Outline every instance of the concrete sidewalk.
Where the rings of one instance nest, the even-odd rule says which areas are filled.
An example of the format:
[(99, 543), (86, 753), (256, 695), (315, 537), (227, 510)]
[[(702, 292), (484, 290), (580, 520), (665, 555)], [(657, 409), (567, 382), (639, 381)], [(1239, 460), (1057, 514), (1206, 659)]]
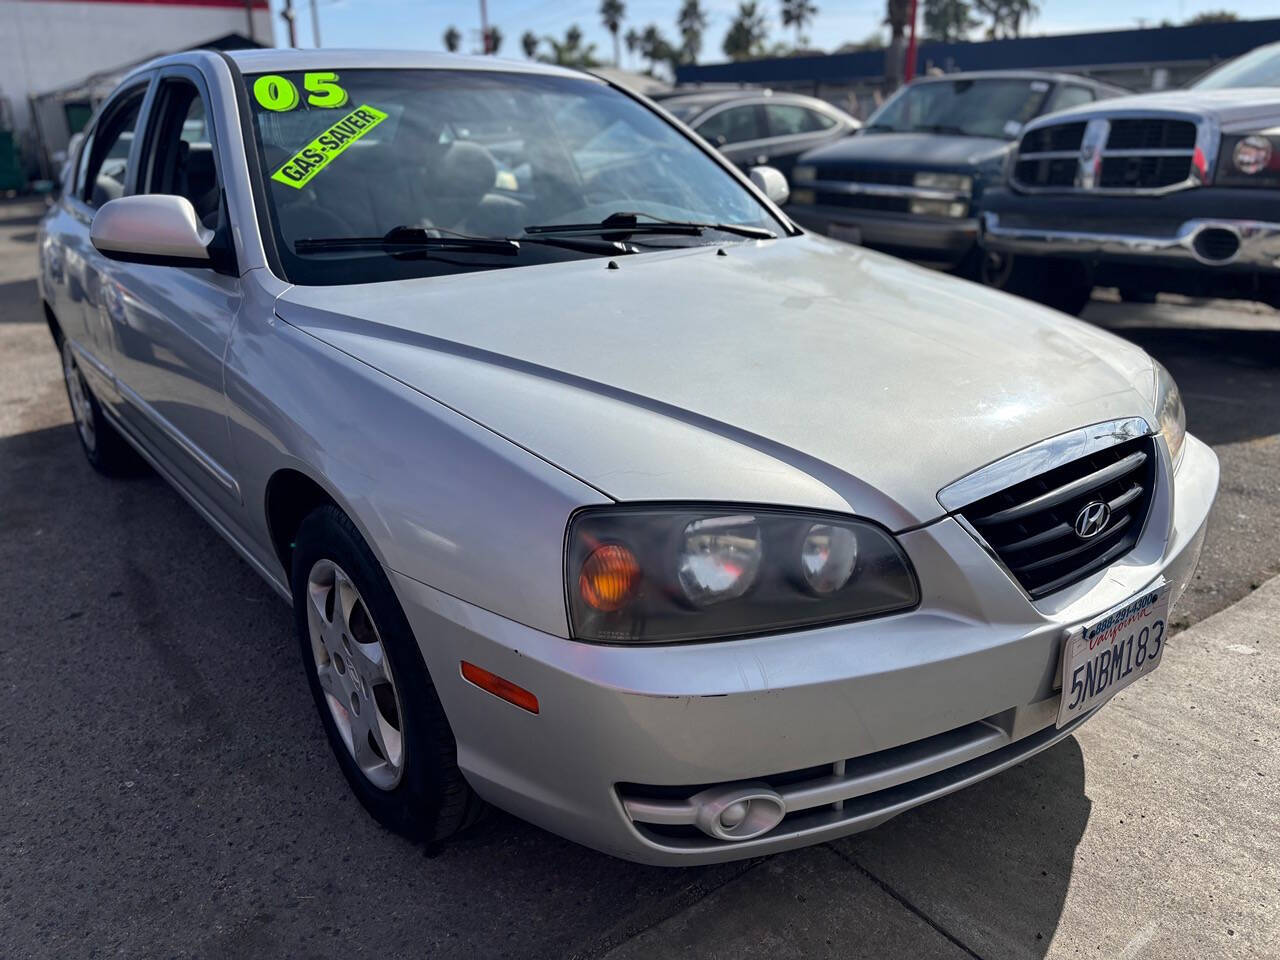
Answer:
[(1280, 611), (1280, 577), (1238, 603), (1172, 639), (1166, 660), (1154, 674), (1121, 693), (1073, 738), (997, 778), (909, 813), (868, 834), (762, 861), (691, 907), (622, 943), (607, 955), (613, 960), (660, 957), (737, 958), (1076, 958), (1280, 958), (1280, 655), (1276, 642)]

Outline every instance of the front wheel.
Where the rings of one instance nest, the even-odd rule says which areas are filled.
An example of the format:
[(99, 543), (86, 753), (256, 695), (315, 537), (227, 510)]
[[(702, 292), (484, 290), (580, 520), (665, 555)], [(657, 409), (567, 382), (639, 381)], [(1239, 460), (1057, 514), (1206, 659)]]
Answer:
[(415, 840), (440, 841), (462, 829), (476, 818), (483, 807), (456, 767), (456, 742), (407, 620), (380, 565), (348, 517), (334, 505), (316, 509), (303, 522), (296, 536), (292, 572), (295, 624), (307, 678), (328, 740), (351, 789), (370, 814), (388, 829)]
[(78, 437), (86, 459), (99, 472), (108, 476), (131, 476), (145, 471), (145, 462), (107, 419), (97, 399), (92, 393), (79, 368), (70, 342), (64, 338), (61, 342), (61, 349), (64, 380)]

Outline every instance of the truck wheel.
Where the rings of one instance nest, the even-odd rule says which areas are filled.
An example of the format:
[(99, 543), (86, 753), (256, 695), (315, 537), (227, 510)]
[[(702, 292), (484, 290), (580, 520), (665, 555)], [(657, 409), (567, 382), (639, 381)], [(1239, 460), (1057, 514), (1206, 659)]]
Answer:
[(1120, 287), (1117, 291), (1122, 302), (1131, 303), (1150, 304), (1156, 302), (1157, 296), (1156, 292), (1130, 287)]
[(1045, 305), (1071, 315), (1079, 315), (1088, 303), (1092, 292), (1092, 277), (1087, 265), (1075, 261), (1025, 257), (987, 251), (982, 265), (981, 278), (983, 283)]
[(308, 682), (329, 742), (347, 782), (367, 811), (383, 826), (415, 841), (441, 841), (472, 823), (484, 808), (457, 768), (455, 739), (410, 627), (382, 567), (348, 517), (334, 505), (317, 508), (305, 518), (296, 534), (292, 573), (295, 626)]

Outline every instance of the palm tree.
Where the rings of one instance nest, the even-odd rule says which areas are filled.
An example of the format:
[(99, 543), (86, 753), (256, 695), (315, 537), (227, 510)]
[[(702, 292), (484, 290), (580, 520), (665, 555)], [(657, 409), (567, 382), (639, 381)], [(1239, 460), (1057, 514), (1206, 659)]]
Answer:
[(978, 11), (990, 18), (991, 23), (986, 32), (988, 37), (992, 39), (1010, 38), (1020, 36), (1023, 19), (1030, 20), (1039, 15), (1039, 5), (1032, 0), (975, 0), (975, 5)]
[(702, 36), (708, 25), (708, 17), (702, 9), (698, 0), (685, 0), (678, 14), (677, 24), (682, 38), (681, 51), (682, 62), (696, 63), (702, 47)]
[(612, 37), (614, 49), (614, 67), (620, 67), (620, 50), (619, 33), (625, 14), (625, 6), (622, 0), (602, 0), (599, 10), (602, 22)]
[(496, 55), (505, 37), (499, 27), (495, 25), (492, 25), (488, 28), (485, 46), (486, 53)]
[(628, 53), (634, 56), (640, 49), (642, 44), (642, 35), (634, 28), (630, 28), (626, 34), (624, 40)]
[(646, 72), (652, 75), (658, 62), (673, 62), (677, 60), (677, 52), (655, 24), (651, 24), (646, 27), (641, 35), (639, 46), (642, 56), (650, 62)]
[(530, 59), (535, 59), (540, 42), (538, 37), (533, 31), (529, 30), (524, 32), (521, 38), (521, 46), (526, 57)]
[(756, 0), (746, 0), (739, 4), (739, 9), (722, 43), (723, 52), (733, 60), (749, 59), (760, 55), (766, 42), (768, 29), (764, 14), (760, 11)]
[(443, 36), (443, 42), (448, 52), (456, 53), (460, 45), (463, 36), (455, 26), (448, 27)]
[(796, 44), (797, 48), (804, 46), (808, 41), (802, 35), (805, 26), (812, 21), (818, 12), (817, 6), (809, 0), (782, 0), (781, 17), (784, 27), (794, 27), (796, 32)]
[(584, 68), (599, 67), (599, 63), (595, 58), (595, 44), (582, 45), (583, 35), (580, 28), (575, 24), (567, 28), (564, 40), (560, 41), (550, 35), (546, 39), (552, 50), (551, 56), (543, 58), (559, 65)]

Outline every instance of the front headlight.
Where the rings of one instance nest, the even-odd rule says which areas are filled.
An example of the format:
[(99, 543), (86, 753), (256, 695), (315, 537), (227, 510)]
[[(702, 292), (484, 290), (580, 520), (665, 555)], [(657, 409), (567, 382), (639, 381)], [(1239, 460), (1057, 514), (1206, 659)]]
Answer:
[(919, 188), (954, 192), (969, 195), (972, 190), (972, 176), (948, 173), (919, 172), (914, 175), (913, 185)]
[(1178, 387), (1169, 373), (1160, 363), (1154, 361), (1155, 371), (1155, 382), (1156, 410), (1161, 435), (1164, 439), (1175, 469), (1180, 461), (1186, 434), (1186, 422), (1185, 411)]
[(910, 609), (919, 602), (919, 590), (910, 563), (892, 536), (874, 524), (845, 517), (770, 508), (617, 506), (582, 510), (571, 519), (567, 541), (566, 582), (572, 637), (588, 641), (651, 643), (735, 637), (858, 619)]
[(792, 182), (813, 182), (816, 178), (816, 167), (812, 165), (795, 165), (792, 170)]

